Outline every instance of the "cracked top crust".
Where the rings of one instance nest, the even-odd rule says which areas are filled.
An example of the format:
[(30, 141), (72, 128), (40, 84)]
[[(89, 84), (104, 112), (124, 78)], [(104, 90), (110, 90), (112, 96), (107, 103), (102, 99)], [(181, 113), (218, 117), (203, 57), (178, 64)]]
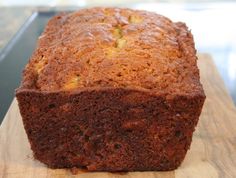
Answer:
[(124, 88), (129, 87), (157, 92), (176, 93), (185, 93), (202, 92), (202, 88), (199, 80), (199, 72), (196, 63), (197, 59), (192, 36), (185, 24), (180, 22), (174, 23), (167, 18), (152, 12), (117, 8), (92, 8), (80, 10), (76, 12), (57, 15), (50, 20), (41, 36), (39, 37), (37, 47), (25, 69), (23, 75), (23, 80), (21, 84), (21, 88), (30, 89), (35, 89), (41, 91), (65, 91), (78, 90), (82, 88), (98, 87), (99, 88), (105, 87)]

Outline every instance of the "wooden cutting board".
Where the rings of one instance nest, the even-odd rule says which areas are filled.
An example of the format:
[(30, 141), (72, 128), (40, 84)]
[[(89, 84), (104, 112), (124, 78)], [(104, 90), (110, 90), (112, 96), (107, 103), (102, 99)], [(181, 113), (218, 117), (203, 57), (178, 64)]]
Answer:
[(70, 170), (60, 169), (55, 170), (46, 168), (45, 165), (33, 159), (29, 145), (22, 123), (16, 100), (14, 100), (0, 127), (0, 177), (16, 177), (31, 178), (52, 177), (61, 178), (67, 177), (90, 178), (231, 178), (236, 177), (236, 109), (224, 86), (223, 82), (220, 77), (209, 55), (201, 54), (198, 61), (201, 74), (201, 78), (207, 98), (196, 130), (194, 133), (193, 142), (182, 165), (176, 171), (162, 172), (132, 172), (120, 174), (116, 173), (99, 172), (93, 173), (79, 171), (77, 175), (72, 175)]

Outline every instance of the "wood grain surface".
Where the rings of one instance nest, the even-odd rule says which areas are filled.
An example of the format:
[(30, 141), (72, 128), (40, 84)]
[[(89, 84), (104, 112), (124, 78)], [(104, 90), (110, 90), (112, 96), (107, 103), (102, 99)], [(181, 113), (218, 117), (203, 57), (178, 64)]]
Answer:
[(21, 117), (18, 108), (15, 98), (0, 127), (0, 177), (4, 178), (8, 177), (17, 178), (32, 178), (36, 177), (39, 178), (52, 177), (61, 178), (67, 177), (90, 178), (236, 178), (236, 109), (231, 98), (228, 94), (220, 77), (209, 55), (201, 54), (200, 53), (198, 63), (200, 70), (201, 78), (207, 98), (196, 130), (194, 133), (193, 141), (185, 159), (181, 166), (176, 171), (162, 172), (139, 172), (117, 173), (97, 172), (93, 173), (78, 171), (78, 175), (72, 175), (71, 171), (64, 169), (57, 169), (55, 170), (46, 168), (44, 165), (33, 158), (25, 132), (23, 128)]

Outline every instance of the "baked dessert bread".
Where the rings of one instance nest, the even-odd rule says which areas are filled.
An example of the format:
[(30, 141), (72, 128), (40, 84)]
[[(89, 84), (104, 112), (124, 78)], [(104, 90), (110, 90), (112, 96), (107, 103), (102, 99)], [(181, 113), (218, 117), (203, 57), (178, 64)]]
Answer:
[(204, 92), (199, 80), (199, 71), (197, 67), (197, 58), (192, 35), (184, 23), (174, 23), (166, 17), (150, 12), (136, 10), (115, 8), (93, 8), (80, 10), (77, 12), (61, 14), (54, 17), (49, 21), (43, 33), (39, 38), (37, 47), (24, 70), (22, 83), (16, 91), (16, 95), (23, 120), (24, 127), (28, 137), (35, 158), (52, 168), (61, 168), (82, 167), (92, 171), (120, 171), (171, 170), (177, 168), (183, 160), (190, 145), (193, 133), (199, 118), (205, 98)]

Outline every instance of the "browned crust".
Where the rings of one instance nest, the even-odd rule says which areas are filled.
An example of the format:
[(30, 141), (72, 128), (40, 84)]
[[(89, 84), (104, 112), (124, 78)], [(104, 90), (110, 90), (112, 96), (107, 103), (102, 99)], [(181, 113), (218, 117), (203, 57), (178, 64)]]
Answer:
[(202, 90), (199, 80), (199, 73), (196, 64), (196, 53), (192, 36), (185, 24), (181, 23), (174, 23), (167, 18), (157, 14), (149, 12), (115, 8), (94, 8), (83, 10), (69, 14), (64, 14), (56, 16), (50, 20), (44, 32), (39, 39), (38, 46), (33, 54), (29, 63), (25, 69), (21, 86), (24, 88), (34, 89), (42, 91), (77, 90), (81, 88), (98, 87), (132, 87), (148, 89), (157, 93), (161, 91), (172, 94), (182, 94), (198, 92)]
[(17, 97), (25, 129), (29, 139), (35, 158), (53, 168), (74, 167), (84, 167), (92, 171), (96, 170), (111, 171), (157, 170), (171, 170), (177, 168), (183, 160), (191, 142), (192, 134), (197, 123), (198, 119), (204, 99), (201, 95), (192, 97), (180, 96), (173, 98), (167, 98), (162, 95), (158, 96), (145, 92), (132, 90), (114, 89), (98, 90), (97, 89), (75, 93), (48, 93), (23, 90), (17, 93)]
[[(174, 23), (162, 16), (143, 11), (135, 11), (127, 9), (101, 8), (94, 8), (90, 10), (84, 10), (68, 15), (60, 15), (53, 18), (49, 23), (39, 42), (38, 46), (24, 72), (22, 84), (16, 91), (17, 98), (25, 129), (33, 151), (35, 158), (53, 168), (76, 167), (84, 167), (92, 171), (124, 171), (147, 170), (171, 170), (177, 168), (182, 162), (191, 143), (192, 135), (198, 121), (205, 98), (204, 92), (199, 80), (199, 71), (196, 64), (197, 58), (192, 35), (184, 23)], [(152, 43), (147, 44), (152, 49), (156, 48), (160, 53), (142, 49), (145, 55), (138, 58), (136, 53), (127, 53), (127, 48), (139, 48), (133, 44), (122, 47), (124, 53), (120, 50), (115, 52), (120, 55), (104, 58), (105, 64), (100, 66), (101, 70), (96, 67), (96, 63), (88, 65), (81, 60), (78, 65), (85, 67), (81, 70), (74, 65), (66, 67), (71, 61), (65, 61), (65, 56), (61, 58), (62, 66), (54, 62), (58, 56), (50, 51), (45, 52), (46, 47), (51, 49), (54, 39), (59, 38), (61, 34), (56, 32), (61, 28), (63, 33), (69, 33), (62, 25), (69, 19), (80, 20), (79, 16), (91, 13), (111, 13), (118, 12), (119, 19), (134, 14), (156, 20), (158, 29), (163, 30), (166, 35), (163, 40), (171, 40), (166, 44), (171, 46), (168, 50), (164, 44), (159, 41), (159, 45)], [(118, 78), (108, 71), (119, 72), (119, 65), (123, 65), (119, 56), (126, 56), (128, 68), (124, 69), (126, 72), (132, 70), (132, 61), (139, 59), (140, 61), (136, 63), (137, 67), (150, 62), (150, 66), (130, 73), (124, 73)], [(68, 84), (75, 71), (79, 72), (80, 81), (74, 80)], [(145, 69), (154, 69), (153, 73), (161, 74), (159, 81)], [(52, 59), (39, 64), (38, 58), (42, 55)], [(101, 52), (94, 48), (96, 57), (92, 59), (98, 62)], [(108, 18), (108, 23), (114, 23), (112, 27), (124, 22), (115, 22)], [(55, 48), (61, 52), (62, 46), (56, 44)], [(95, 66), (97, 73), (87, 71)], [(139, 78), (131, 78), (139, 73), (143, 76)], [(135, 30), (139, 29), (143, 26), (135, 24)], [(102, 69), (112, 75), (103, 75)], [(164, 75), (161, 65), (168, 71)], [(117, 65), (108, 62), (118, 60)], [(72, 26), (76, 26), (75, 22), (69, 21)], [(109, 49), (110, 44), (102, 44)], [(110, 34), (106, 33), (101, 38), (106, 37)], [(149, 57), (158, 54), (158, 58)], [(85, 39), (78, 36), (79, 41)], [(92, 21), (98, 19), (99, 14)], [(110, 43), (114, 43), (114, 39), (111, 39)], [(86, 59), (88, 51), (84, 53)], [(107, 76), (111, 78), (115, 80), (108, 80)], [(132, 36), (136, 39), (141, 36)], [(151, 36), (148, 41), (154, 40)], [(38, 72), (34, 71), (37, 65)], [(87, 84), (83, 82), (88, 78)], [(65, 66), (65, 71), (60, 69)], [(71, 46), (76, 44), (72, 41)], [(141, 33), (141, 29), (136, 32)]]

